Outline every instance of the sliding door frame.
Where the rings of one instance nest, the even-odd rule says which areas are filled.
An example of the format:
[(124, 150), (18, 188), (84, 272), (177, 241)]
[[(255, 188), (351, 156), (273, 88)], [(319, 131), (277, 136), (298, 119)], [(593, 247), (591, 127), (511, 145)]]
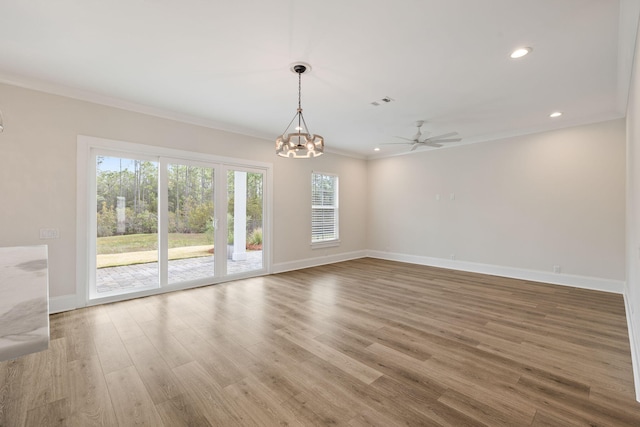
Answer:
[[(228, 189), (226, 186), (228, 172), (263, 173), (263, 191), (265, 192), (266, 184), (270, 181), (265, 170), (255, 167), (225, 164), (221, 170), (224, 180), (222, 184), (224, 194), (221, 195), (225, 198), (224, 208), (228, 209), (227, 193)], [(265, 270), (266, 266), (272, 265), (266, 261), (266, 257), (270, 255), (271, 251), (262, 249), (262, 269), (231, 274), (228, 273), (227, 252), (228, 245), (224, 245), (225, 254), (224, 259), (224, 263), (222, 266), (225, 276), (232, 278), (239, 278), (253, 275), (252, 272)], [(270, 227), (265, 226), (266, 219), (272, 217), (267, 214), (266, 202), (267, 196), (263, 192), (263, 203), (262, 209), (263, 219), (263, 249), (266, 242), (271, 242)], [(219, 228), (225, 230), (224, 236), (227, 236), (228, 231), (227, 214), (228, 210), (225, 210), (225, 212), (220, 214)], [(265, 228), (267, 235), (265, 238)], [(270, 267), (267, 269), (270, 271)]]
[[(272, 270), (272, 212), (273, 164), (174, 149), (79, 135), (77, 141), (76, 266), (76, 303), (78, 307), (117, 301), (244, 278), (270, 274)], [(96, 213), (91, 201), (95, 199), (96, 179), (96, 170), (95, 159), (96, 153), (111, 155), (126, 156), (130, 158), (157, 161), (159, 169), (158, 191), (159, 211), (164, 212), (167, 208), (167, 190), (168, 180), (166, 170), (168, 163), (175, 163), (210, 167), (214, 168), (215, 177), (214, 184), (215, 204), (217, 223), (214, 246), (224, 248), (215, 258), (215, 276), (211, 278), (182, 282), (172, 285), (167, 285), (167, 246), (166, 237), (159, 237), (159, 258), (160, 282), (157, 288), (104, 297), (91, 298), (89, 286), (95, 286), (96, 247), (89, 242), (94, 241), (96, 233)], [(219, 242), (226, 237), (226, 174), (228, 170), (243, 170), (264, 173), (263, 194), (263, 262), (262, 269), (228, 276), (226, 272), (226, 244), (221, 246)], [(160, 214), (158, 224), (158, 236), (167, 232), (167, 220)]]

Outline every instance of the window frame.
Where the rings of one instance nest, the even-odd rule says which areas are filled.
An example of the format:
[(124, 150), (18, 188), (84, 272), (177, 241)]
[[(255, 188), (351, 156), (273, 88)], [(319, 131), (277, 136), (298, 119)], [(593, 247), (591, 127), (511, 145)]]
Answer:
[[(312, 171), (311, 176), (311, 245), (312, 249), (331, 247), (340, 245), (339, 220), (339, 174), (316, 171)], [(325, 209), (329, 208), (334, 210), (334, 219), (333, 224), (335, 233), (335, 238), (319, 240), (314, 241), (314, 234), (313, 230), (314, 226), (314, 209)], [(316, 175), (320, 175), (326, 177), (331, 177), (333, 180), (333, 205), (314, 205), (314, 180)]]

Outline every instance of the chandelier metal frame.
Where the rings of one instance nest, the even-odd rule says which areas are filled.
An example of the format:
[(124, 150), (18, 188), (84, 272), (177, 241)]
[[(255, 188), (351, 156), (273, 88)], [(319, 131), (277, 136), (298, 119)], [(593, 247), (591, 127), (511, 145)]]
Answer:
[[(285, 130), (281, 135), (276, 138), (276, 153), (280, 156), (290, 158), (307, 158), (316, 157), (322, 155), (324, 151), (324, 140), (322, 136), (310, 133), (303, 115), (303, 111), (301, 105), (301, 75), (306, 72), (312, 70), (309, 64), (298, 62), (291, 65), (291, 71), (298, 74), (298, 107), (294, 116)], [(296, 132), (292, 133), (288, 133), (289, 127), (297, 120)]]

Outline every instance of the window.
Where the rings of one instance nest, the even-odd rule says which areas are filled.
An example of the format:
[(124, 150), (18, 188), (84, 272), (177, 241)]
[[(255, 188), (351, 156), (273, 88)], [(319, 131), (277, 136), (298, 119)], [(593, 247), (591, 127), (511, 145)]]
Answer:
[(337, 244), (339, 240), (338, 220), (339, 216), (338, 207), (338, 178), (336, 175), (313, 172), (312, 177), (312, 245), (325, 244)]

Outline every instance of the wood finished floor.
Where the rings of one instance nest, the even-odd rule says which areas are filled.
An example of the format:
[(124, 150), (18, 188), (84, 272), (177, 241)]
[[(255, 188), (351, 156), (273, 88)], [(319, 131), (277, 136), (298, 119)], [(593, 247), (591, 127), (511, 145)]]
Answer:
[(0, 364), (0, 426), (214, 426), (340, 425), (353, 426), (440, 425), (537, 426), (640, 426), (640, 404), (634, 400), (629, 344), (622, 296), (592, 291), (370, 259), (365, 259), (72, 311), (51, 316), (51, 341), (49, 350)]

